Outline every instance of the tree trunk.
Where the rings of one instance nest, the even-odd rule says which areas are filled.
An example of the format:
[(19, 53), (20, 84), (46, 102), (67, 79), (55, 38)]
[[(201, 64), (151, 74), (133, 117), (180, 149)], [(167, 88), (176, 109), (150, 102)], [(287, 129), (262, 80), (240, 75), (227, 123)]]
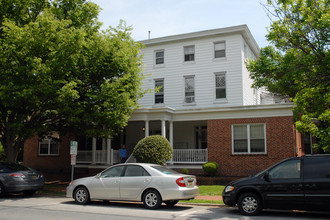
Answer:
[(6, 158), (7, 161), (15, 163), (17, 160), (17, 158), (19, 151), (23, 146), (22, 141), (18, 140), (11, 140), (1, 144), (3, 144), (3, 146)]

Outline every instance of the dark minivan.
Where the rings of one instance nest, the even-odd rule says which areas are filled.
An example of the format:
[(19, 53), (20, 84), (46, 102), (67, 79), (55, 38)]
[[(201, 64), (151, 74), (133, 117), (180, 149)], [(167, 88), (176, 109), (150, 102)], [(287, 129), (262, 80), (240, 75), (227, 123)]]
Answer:
[(301, 210), (322, 210), (329, 211), (330, 197), (330, 155), (307, 156), (290, 158), (282, 161), (263, 171), (253, 176), (235, 181), (226, 186), (222, 194), (224, 203), (229, 206), (238, 206), (240, 212), (246, 215), (256, 215), (266, 208), (272, 209)]

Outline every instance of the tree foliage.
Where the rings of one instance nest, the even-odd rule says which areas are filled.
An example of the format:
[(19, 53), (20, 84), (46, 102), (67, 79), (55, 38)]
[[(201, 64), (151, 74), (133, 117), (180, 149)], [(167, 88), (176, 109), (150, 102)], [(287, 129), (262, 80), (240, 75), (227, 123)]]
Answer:
[(135, 147), (133, 151), (134, 156), (138, 162), (147, 163), (151, 163), (163, 165), (172, 158), (173, 152), (173, 150), (169, 142), (165, 137), (158, 135), (154, 135), (152, 136), (146, 137), (140, 140)]
[(329, 82), (330, 76), (330, 54), (329, 50), (330, 46), (330, 0), (268, 0), (264, 7), (268, 10), (270, 19), (274, 19), (268, 31), (267, 39), (272, 45), (261, 49), (260, 55), (257, 60), (248, 62), (248, 68), (254, 81), (254, 88), (266, 87), (271, 92), (284, 96), (290, 97), (293, 101), (295, 105), (293, 110), (296, 120), (296, 128), (302, 133), (309, 133), (318, 138), (318, 147), (323, 148), (324, 151), (330, 152), (330, 132), (329, 128), (330, 114), (330, 86)]
[(131, 28), (122, 22), (115, 28), (110, 28), (105, 31), (100, 31), (100, 22), (96, 19), (100, 10), (96, 4), (85, 0), (0, 0), (0, 140), (4, 148), (8, 161), (16, 160), (18, 150), (23, 147), (25, 140), (36, 134), (45, 135), (50, 131), (71, 132), (90, 136), (105, 137), (116, 133), (125, 126), (131, 112), (138, 106), (137, 100), (143, 93), (140, 88), (141, 75), (140, 44), (134, 41), (130, 35)]

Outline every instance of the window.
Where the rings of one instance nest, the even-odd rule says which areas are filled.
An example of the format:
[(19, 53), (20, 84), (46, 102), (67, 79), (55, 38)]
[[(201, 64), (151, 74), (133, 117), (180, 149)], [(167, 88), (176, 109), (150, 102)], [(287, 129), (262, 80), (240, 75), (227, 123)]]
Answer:
[(255, 153), (253, 154), (262, 153), (266, 153), (265, 138), (265, 125), (263, 124), (253, 124), (249, 125), (234, 125), (232, 126), (233, 130), (233, 153)]
[(194, 87), (195, 87), (194, 82), (194, 76), (188, 76), (184, 77), (185, 79), (185, 103), (190, 103), (195, 102)]
[(127, 177), (140, 176), (150, 176), (148, 172), (144, 170), (145, 169), (139, 166), (127, 166), (125, 173), (126, 178)]
[(214, 43), (214, 58), (221, 58), (226, 56), (225, 46), (225, 42), (217, 42), (219, 43)]
[(155, 51), (155, 63), (156, 65), (163, 64), (164, 64), (164, 50), (158, 50), (160, 51)]
[(155, 104), (159, 104), (164, 103), (164, 80), (162, 79), (157, 79), (159, 80), (155, 80)]
[(226, 77), (225, 73), (216, 73), (215, 76), (215, 82), (216, 92), (215, 90), (216, 95), (216, 99), (221, 99), (226, 98)]
[(189, 61), (193, 61), (195, 60), (194, 56), (195, 52), (195, 46), (188, 46), (184, 47), (184, 60), (185, 62)]
[(124, 166), (118, 166), (108, 169), (101, 173), (100, 177), (103, 178), (116, 177), (120, 177), (122, 172), (124, 168)]
[(276, 166), (272, 169), (269, 171), (269, 175), (270, 179), (284, 179), (282, 178), (289, 179), (296, 179), (301, 177), (301, 164), (300, 160), (288, 160), (290, 161), (286, 161)]
[(39, 142), (39, 155), (59, 155), (59, 146), (58, 141), (54, 138), (45, 138), (40, 141)]
[(321, 178), (330, 179), (330, 159), (329, 157), (325, 157), (311, 158), (306, 157), (304, 160), (304, 178), (307, 179), (312, 179)]

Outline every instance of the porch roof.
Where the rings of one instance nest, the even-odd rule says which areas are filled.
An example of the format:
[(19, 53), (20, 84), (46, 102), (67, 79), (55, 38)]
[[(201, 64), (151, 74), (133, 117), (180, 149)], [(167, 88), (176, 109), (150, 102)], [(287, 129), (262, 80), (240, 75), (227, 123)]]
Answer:
[(244, 106), (223, 107), (223, 108), (216, 107), (193, 109), (174, 109), (170, 107), (150, 108), (141, 108), (134, 111), (133, 112), (129, 121), (136, 121), (159, 120), (181, 121), (202, 120), (227, 119), (244, 118), (253, 118), (272, 117), (289, 116), (293, 116), (292, 109), (294, 105), (291, 103), (287, 103), (283, 104), (258, 105)]

